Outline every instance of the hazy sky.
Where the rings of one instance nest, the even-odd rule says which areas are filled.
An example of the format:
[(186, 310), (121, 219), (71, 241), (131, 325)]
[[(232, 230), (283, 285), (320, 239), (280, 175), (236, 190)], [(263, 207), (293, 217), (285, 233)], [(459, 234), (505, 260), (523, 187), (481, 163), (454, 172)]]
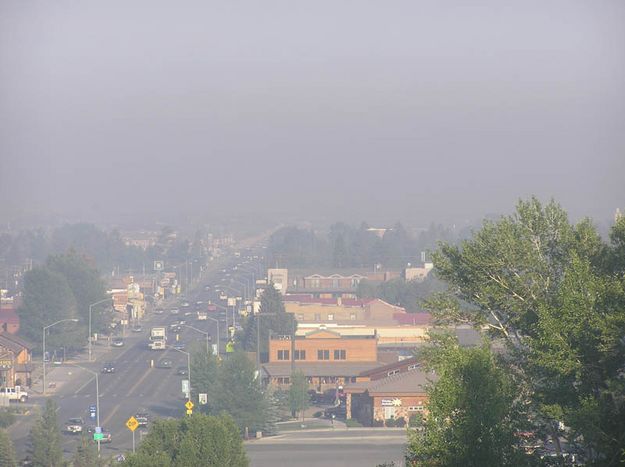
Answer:
[(466, 1), (222, 1), (44, 1), (4, 0), (0, 4), (0, 215), (6, 217), (21, 213), (56, 213), (76, 219), (93, 220), (180, 211), (194, 213), (268, 211), (292, 216), (386, 222), (402, 219), (449, 222), (478, 218), (487, 213), (511, 211), (519, 196), (556, 197), (572, 214), (608, 218), (617, 206), (625, 207), (625, 1)]

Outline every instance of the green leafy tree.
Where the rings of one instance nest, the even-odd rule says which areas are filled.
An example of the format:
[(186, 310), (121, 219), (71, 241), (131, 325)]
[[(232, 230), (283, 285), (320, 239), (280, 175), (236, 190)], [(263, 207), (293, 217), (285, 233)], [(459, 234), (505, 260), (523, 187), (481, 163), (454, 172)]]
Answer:
[(222, 467), (245, 467), (249, 463), (246, 456), (239, 430), (229, 415), (211, 416), (199, 414), (176, 420), (156, 420), (135, 455), (130, 455), (123, 465), (135, 467), (184, 467), (196, 465)]
[(297, 412), (301, 412), (310, 407), (310, 396), (308, 393), (308, 380), (304, 373), (300, 370), (298, 370), (291, 375), (291, 382), (289, 390), (289, 406), (293, 416)]
[(257, 331), (258, 322), (260, 322), (260, 352), (265, 354), (268, 350), (269, 334), (276, 335), (293, 335), (297, 327), (297, 322), (292, 314), (286, 312), (281, 295), (271, 283), (265, 290), (261, 296), (260, 313), (262, 315), (259, 319), (253, 314), (246, 320), (243, 333), (242, 345), (243, 349), (252, 352), (256, 352), (257, 348)]
[[(97, 302), (106, 298), (106, 286), (96, 268), (92, 266), (86, 258), (71, 250), (68, 253), (49, 257), (46, 263), (48, 269), (61, 274), (65, 277), (76, 301), (77, 313), (83, 322), (88, 322), (89, 305)], [(92, 310), (92, 328), (94, 332), (100, 332), (106, 329), (111, 319), (111, 305), (107, 306), (104, 304)]]
[(255, 373), (255, 366), (243, 352), (235, 352), (220, 365), (210, 406), (216, 411), (225, 411), (233, 418), (242, 432), (246, 427), (253, 431), (262, 430), (268, 418), (268, 400), (258, 383)]
[(207, 394), (208, 404), (206, 407), (202, 406), (197, 407), (196, 410), (210, 411), (217, 414), (220, 410), (212, 410), (214, 397), (215, 387), (219, 369), (216, 357), (212, 355), (207, 355), (206, 351), (199, 348), (191, 353), (191, 385), (194, 400), (198, 400), (198, 394), (203, 393)]
[(428, 414), (424, 422), (424, 429), (411, 432), (407, 459), (413, 466), (465, 466), (469, 467), (498, 466), (516, 466), (525, 465), (522, 452), (516, 448), (514, 434), (521, 418), (516, 408), (518, 390), (511, 376), (498, 365), (488, 347), (463, 349), (451, 337), (439, 340), (439, 345), (429, 350), (426, 359), (427, 366), (435, 371), (439, 379), (428, 388)]
[[(77, 318), (77, 310), (76, 301), (66, 278), (60, 273), (44, 268), (35, 268), (24, 275), (24, 297), (22, 306), (17, 311), (20, 317), (20, 331), (27, 338), (33, 342), (37, 343), (41, 342), (42, 331), (43, 327), (65, 318)], [(85, 338), (84, 328), (80, 330), (78, 325), (68, 323), (56, 327), (50, 330), (48, 341), (51, 349), (69, 343), (84, 344)]]
[(102, 464), (99, 459), (95, 444), (91, 442), (87, 435), (83, 434), (82, 435), (72, 460), (72, 467), (100, 467)]
[(11, 439), (6, 430), (0, 428), (0, 466), (7, 467), (16, 467), (17, 465), (14, 448)]
[(622, 447), (625, 443), (625, 395), (623, 391), (622, 363), (625, 359), (625, 347), (622, 342), (622, 331), (625, 327), (625, 281), (619, 269), (623, 223), (619, 220), (611, 231), (611, 245), (604, 244), (590, 220), (583, 220), (576, 224), (570, 224), (566, 213), (555, 201), (544, 206), (536, 199), (519, 202), (515, 214), (488, 222), (471, 238), (457, 246), (445, 245), (434, 255), (436, 274), (450, 285), (450, 294), (438, 294), (429, 303), (440, 322), (470, 323), (488, 329), (492, 337), (504, 340), (509, 350), (505, 353), (509, 365), (533, 395), (531, 401), (538, 428), (549, 429), (557, 448), (559, 435), (552, 427), (561, 420), (572, 429), (569, 438), (582, 440), (589, 453), (589, 461), (597, 465), (614, 465), (624, 461)]
[(32, 457), (34, 467), (60, 467), (64, 465), (62, 447), (61, 443), (62, 439), (57, 417), (57, 404), (51, 399), (47, 399), (44, 410), (39, 419), (35, 424), (31, 431)]

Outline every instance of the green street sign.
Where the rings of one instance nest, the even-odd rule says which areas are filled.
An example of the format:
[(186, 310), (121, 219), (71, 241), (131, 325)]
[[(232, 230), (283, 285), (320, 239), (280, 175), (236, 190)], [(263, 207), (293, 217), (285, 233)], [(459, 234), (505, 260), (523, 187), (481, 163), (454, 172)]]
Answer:
[(93, 436), (94, 441), (96, 441), (104, 439), (104, 434), (102, 433), (94, 433)]

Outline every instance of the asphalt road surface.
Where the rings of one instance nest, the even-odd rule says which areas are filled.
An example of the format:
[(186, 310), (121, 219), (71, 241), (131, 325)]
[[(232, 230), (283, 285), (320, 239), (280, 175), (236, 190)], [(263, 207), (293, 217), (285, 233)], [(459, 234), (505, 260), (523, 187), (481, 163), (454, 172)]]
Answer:
[[(212, 320), (200, 321), (196, 319), (195, 306), (197, 301), (221, 303), (216, 296), (213, 286), (223, 274), (221, 269), (226, 266), (222, 265), (211, 265), (197, 291), (188, 294), (185, 298), (191, 305), (185, 309), (177, 305), (164, 306), (164, 314), (150, 313), (142, 323), (143, 332), (135, 333), (125, 330), (124, 346), (118, 348), (102, 343), (93, 347), (94, 362), (87, 362), (86, 354), (72, 362), (82, 368), (68, 364), (47, 367), (47, 383), (55, 383), (56, 387), (49, 390), (48, 396), (53, 397), (59, 406), (58, 418), (62, 428), (69, 418), (82, 417), (88, 425), (96, 426), (96, 420), (90, 417), (89, 407), (96, 404), (96, 387), (94, 375), (85, 369), (98, 373), (100, 400), (100, 425), (112, 434), (112, 443), (100, 445), (104, 457), (132, 450), (132, 433), (124, 426), (128, 418), (140, 411), (146, 411), (151, 418), (183, 416), (185, 399), (181, 387), (181, 380), (188, 378), (177, 374), (177, 367), (187, 367), (187, 355), (175, 350), (155, 351), (148, 349), (148, 340), (150, 327), (168, 324), (183, 318), (187, 324), (211, 334), (212, 342), (216, 343), (217, 323)], [(28, 446), (28, 435), (35, 417), (25, 417), (10, 430), (19, 458), (24, 458)], [(193, 344), (205, 348), (206, 336), (194, 330), (183, 327), (178, 342), (168, 329), (168, 344), (183, 343), (187, 352)], [(63, 448), (68, 458), (73, 453), (80, 439), (79, 435), (63, 434)], [(220, 321), (221, 352), (228, 334), (223, 315)], [(45, 400), (33, 390), (31, 398), (34, 413)], [(171, 369), (157, 368), (157, 361), (165, 357), (174, 361)], [(115, 365), (115, 372), (111, 374), (100, 373), (106, 361)], [(139, 428), (134, 432), (137, 446), (147, 431), (143, 428)], [(181, 311), (177, 314), (171, 314), (170, 309), (176, 307)], [(210, 283), (208, 290), (203, 287)], [(203, 309), (204, 304), (197, 306)]]
[(274, 467), (278, 465), (287, 465), (291, 467), (351, 467), (355, 466), (364, 467), (374, 467), (380, 464), (394, 462), (395, 467), (405, 467), (403, 455), (406, 443), (406, 430), (372, 429), (356, 429), (352, 428), (345, 430), (313, 430), (297, 432), (291, 432), (268, 438), (246, 442), (245, 445), (251, 467)]

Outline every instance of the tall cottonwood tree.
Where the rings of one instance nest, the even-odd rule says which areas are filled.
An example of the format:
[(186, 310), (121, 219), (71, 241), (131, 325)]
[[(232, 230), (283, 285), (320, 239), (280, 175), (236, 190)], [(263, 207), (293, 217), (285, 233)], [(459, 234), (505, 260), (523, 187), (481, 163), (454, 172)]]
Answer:
[(534, 199), (519, 202), (513, 215), (485, 223), (473, 237), (457, 246), (443, 245), (434, 256), (436, 274), (449, 284), (449, 293), (436, 295), (429, 304), (439, 321), (469, 323), (488, 330), (491, 337), (503, 340), (507, 345), (508, 365), (523, 379), (531, 394), (537, 423), (552, 427), (555, 421), (563, 421), (572, 428), (571, 439), (583, 440), (590, 461), (598, 465), (616, 465), (625, 460), (622, 448), (625, 444), (625, 396), (623, 380), (625, 349), (623, 334), (625, 327), (625, 283), (621, 253), (625, 219), (619, 219), (612, 230), (611, 245), (605, 244), (590, 221), (586, 219), (574, 224), (569, 222), (566, 212), (553, 201), (545, 205)]
[(522, 425), (523, 418), (520, 414), (517, 388), (511, 375), (499, 365), (488, 347), (461, 348), (455, 339), (442, 336), (435, 340), (436, 344), (425, 352), (424, 359), (426, 367), (436, 372), (437, 381), (428, 387), (428, 413), (420, 430), (412, 430), (410, 438), (407, 460), (409, 465), (420, 466), (458, 466), (476, 467), (493, 466), (525, 466), (529, 461), (516, 445), (515, 433)]

